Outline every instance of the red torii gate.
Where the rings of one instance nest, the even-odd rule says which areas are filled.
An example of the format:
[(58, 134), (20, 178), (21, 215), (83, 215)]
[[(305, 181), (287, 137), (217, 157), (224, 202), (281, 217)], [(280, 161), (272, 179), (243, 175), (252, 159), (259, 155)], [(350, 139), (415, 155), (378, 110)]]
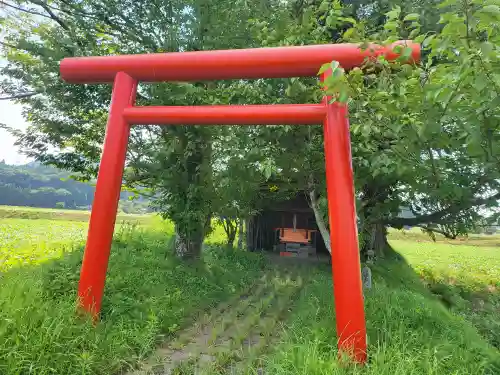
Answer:
[[(108, 120), (78, 290), (81, 307), (97, 317), (100, 311), (121, 186), (130, 126), (140, 124), (225, 125), (307, 125), (323, 123), (328, 203), (332, 250), (332, 266), (337, 329), (339, 350), (349, 353), (358, 362), (366, 362), (366, 330), (360, 268), (348, 118), (346, 104), (330, 103), (327, 96), (321, 104), (189, 106), (134, 106), (138, 82), (221, 80), (315, 76), (324, 63), (335, 60), (345, 69), (360, 66), (366, 58), (383, 55), (391, 61), (398, 57), (391, 47), (374, 46), (362, 51), (357, 44), (330, 44), (305, 46), (132, 55), (66, 58), (61, 61), (60, 70), (63, 80), (72, 83), (114, 83)], [(412, 49), (411, 61), (418, 61), (420, 57), (420, 45), (404, 42)]]

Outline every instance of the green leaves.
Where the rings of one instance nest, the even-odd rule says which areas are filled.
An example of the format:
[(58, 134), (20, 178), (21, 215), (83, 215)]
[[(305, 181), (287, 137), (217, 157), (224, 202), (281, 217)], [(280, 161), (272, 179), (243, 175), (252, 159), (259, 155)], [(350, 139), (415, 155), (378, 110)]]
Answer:
[[(384, 13), (387, 3), (375, 2), (369, 12), (361, 13), (336, 1), (306, 2), (296, 5), (252, 0), (238, 3), (223, 1), (207, 9), (206, 2), (194, 1), (186, 13), (186, 2), (123, 3), (105, 0), (79, 2), (71, 0), (58, 3), (64, 11), (57, 13), (70, 30), (50, 21), (41, 25), (33, 19), (19, 18), (6, 33), (6, 41), (20, 48), (4, 49), (8, 65), (3, 71), (2, 89), (9, 94), (19, 88), (40, 90), (44, 95), (23, 100), (34, 128), (19, 138), (23, 146), (38, 158), (91, 175), (99, 158), (111, 88), (103, 86), (73, 86), (62, 83), (57, 73), (59, 60), (64, 56), (232, 48), (330, 43), (334, 41), (359, 43), (361, 49), (373, 42), (386, 45), (398, 40), (412, 39), (423, 44), (422, 64), (405, 64), (411, 56), (412, 49), (402, 44), (393, 50), (401, 56), (391, 63), (382, 57), (365, 61), (361, 67), (344, 71), (337, 61), (327, 62), (320, 67), (318, 75), (326, 74), (323, 92), (315, 79), (268, 80), (140, 86), (139, 105), (167, 105), (317, 103), (326, 94), (334, 101), (349, 102), (354, 170), (360, 198), (378, 219), (390, 217), (398, 205), (419, 205), (422, 215), (454, 204), (465, 197), (476, 198), (486, 191), (496, 191), (499, 171), (484, 168), (499, 162), (500, 142), (498, 135), (500, 79), (499, 70), (499, 0), (474, 1), (473, 6), (452, 0), (442, 1), (437, 11), (433, 2), (408, 3)], [(323, 143), (321, 127), (186, 127), (176, 126), (133, 131), (128, 167), (134, 170), (134, 183), (151, 188), (159, 197), (156, 208), (189, 232), (199, 236), (207, 216), (214, 212), (231, 216), (256, 210), (260, 183), (270, 178), (282, 187), (293, 184), (293, 189), (307, 189), (311, 174), (320, 191), (324, 183)], [(371, 188), (384, 192), (384, 199), (368, 195)], [(464, 210), (446, 217), (451, 223)], [(49, 146), (62, 149), (60, 153), (51, 154)]]
[(407, 15), (403, 18), (403, 21), (418, 21), (420, 19), (420, 15), (416, 13), (411, 13)]
[(324, 73), (330, 69), (331, 67), (331, 63), (326, 63), (322, 65), (319, 70), (317, 74), (318, 75), (320, 75)]
[(322, 83), (325, 90), (325, 94), (332, 97), (332, 101), (347, 102), (349, 98), (350, 94), (350, 89), (348, 86), (347, 81), (345, 76), (345, 72), (343, 68), (341, 68), (338, 61), (332, 61), (331, 63), (323, 65), (320, 70), (323, 69), (323, 72), (331, 71), (331, 74), (327, 74), (326, 77)]
[(494, 16), (500, 16), (500, 5), (492, 4), (488, 5), (487, 5), (478, 10), (476, 13), (483, 13), (488, 14)]
[(397, 6), (390, 11), (386, 13), (386, 15), (388, 18), (388, 22), (392, 22), (391, 21), (399, 18), (401, 13), (401, 7), (399, 6)]
[(400, 58), (404, 61), (408, 61), (411, 56), (413, 51), (411, 47), (404, 47), (401, 54)]
[(493, 52), (494, 47), (492, 43), (488, 42), (482, 42), (484, 43), (480, 43), (480, 49), (484, 57), (488, 58), (491, 53), (492, 52)]
[(340, 74), (339, 72), (341, 69), (338, 61), (331, 61), (333, 62), (323, 64), (320, 68), (317, 74), (318, 75), (320, 75), (328, 71), (329, 70), (331, 70), (331, 74), (335, 76), (339, 76)]

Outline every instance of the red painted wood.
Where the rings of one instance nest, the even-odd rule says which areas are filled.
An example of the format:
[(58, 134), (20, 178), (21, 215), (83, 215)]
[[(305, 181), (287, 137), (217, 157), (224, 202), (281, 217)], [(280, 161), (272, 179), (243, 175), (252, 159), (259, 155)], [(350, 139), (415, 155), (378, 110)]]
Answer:
[(95, 193), (89, 225), (88, 235), (82, 265), (78, 291), (81, 307), (97, 318), (100, 311), (111, 245), (120, 193), (130, 127), (123, 118), (123, 109), (134, 104), (136, 95), (137, 81), (124, 73), (117, 73), (114, 84), (110, 109), (103, 149), (97, 180)]
[(294, 104), (290, 105), (246, 105), (232, 106), (228, 105), (214, 106), (170, 106), (158, 107), (154, 106), (134, 107), (129, 107), (124, 110), (124, 118), (131, 124), (159, 124), (208, 125), (250, 125), (313, 124), (321, 124), (324, 118), (326, 110), (324, 106), (319, 104)]
[(347, 106), (339, 103), (328, 104), (328, 97), (325, 101), (327, 112), (324, 123), (324, 141), (328, 206), (331, 242), (332, 273), (339, 352), (348, 353), (358, 362), (362, 363), (366, 361), (367, 351), (366, 332), (358, 240), (353, 179)]
[[(165, 53), (112, 56), (82, 57), (65, 58), (61, 61), (60, 68), (61, 76), (65, 81), (75, 83), (86, 83), (113, 82), (116, 73), (122, 71), (140, 81), (156, 82), (163, 81), (191, 81), (248, 78), (266, 78), (312, 76), (316, 75), (321, 65), (336, 59), (345, 70), (361, 65), (367, 56), (385, 55), (390, 60), (397, 58), (392, 46), (383, 47), (374, 45), (364, 51), (360, 50), (357, 44), (328, 44), (319, 45), (265, 48)], [(407, 41), (398, 43), (405, 43), (412, 48), (412, 59), (418, 62), (420, 58), (420, 46)]]

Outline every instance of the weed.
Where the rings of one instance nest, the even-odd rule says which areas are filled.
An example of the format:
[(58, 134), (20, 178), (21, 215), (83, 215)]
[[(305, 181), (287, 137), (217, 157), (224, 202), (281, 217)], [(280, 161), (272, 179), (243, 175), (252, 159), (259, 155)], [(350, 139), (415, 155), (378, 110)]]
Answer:
[[(365, 294), (370, 361), (365, 367), (347, 366), (331, 358), (337, 358), (336, 337), (334, 326), (331, 275), (325, 270), (317, 270), (305, 285), (293, 314), (284, 326), (280, 341), (270, 352), (260, 358), (260, 362), (265, 369), (264, 373), (281, 374), (363, 374), (367, 375), (448, 374), (497, 374), (500, 370), (500, 355), (487, 344), (472, 326), (462, 319), (451, 314), (419, 283), (411, 268), (399, 262), (376, 267), (374, 273), (376, 280), (374, 288)], [(408, 287), (403, 287), (397, 279), (409, 280)], [(253, 368), (247, 372), (252, 375), (258, 373), (258, 368)], [(384, 277), (393, 272), (392, 277), (388, 283)]]
[(9, 269), (0, 280), (0, 374), (5, 375), (30, 373), (39, 375), (52, 374), (112, 374), (122, 369), (133, 367), (137, 362), (146, 357), (159, 342), (171, 337), (180, 329), (189, 324), (191, 317), (201, 310), (214, 305), (246, 287), (259, 277), (265, 265), (261, 257), (250, 254), (240, 254), (237, 261), (230, 252), (219, 252), (214, 248), (207, 247), (203, 261), (192, 263), (183, 263), (170, 256), (165, 257), (165, 248), (169, 236), (162, 232), (136, 228), (119, 231), (112, 249), (102, 310), (102, 319), (95, 327), (89, 322), (76, 317), (75, 310), (76, 291), (83, 246), (75, 246), (74, 251), (64, 253), (61, 258), (40, 264)]
[[(112, 249), (101, 320), (96, 326), (76, 315), (76, 292), (87, 224), (75, 216), (56, 210), (17, 210), (16, 217), (5, 218), (7, 209), (0, 207), (0, 287), (0, 374), (112, 374), (132, 368), (149, 356), (154, 348), (178, 335), (180, 330), (191, 333), (176, 340), (179, 349), (192, 344), (192, 333), (211, 326), (212, 344), (202, 348), (213, 359), (213, 374), (233, 370), (233, 362), (239, 362), (236, 368), (251, 374), (328, 374), (399, 375), (416, 374), (495, 375), (500, 373), (499, 343), (500, 275), (500, 253), (493, 245), (498, 237), (473, 238), (482, 245), (472, 246), (472, 241), (429, 241), (416, 232), (403, 235), (391, 231), (392, 243), (408, 262), (396, 261), (381, 263), (373, 267), (374, 287), (365, 294), (370, 361), (364, 368), (334, 360), (337, 355), (330, 267), (301, 267), (295, 277), (261, 277), (271, 271), (265, 256), (220, 247), (223, 235), (215, 228), (205, 246), (203, 261), (182, 262), (173, 257), (169, 249), (173, 223), (151, 216), (142, 222), (130, 221), (118, 225)], [(216, 315), (206, 315), (193, 330), (185, 330), (195, 318), (219, 305)], [(187, 361), (176, 369), (180, 373), (193, 373), (194, 361)], [(44, 215), (59, 215), (48, 220)]]

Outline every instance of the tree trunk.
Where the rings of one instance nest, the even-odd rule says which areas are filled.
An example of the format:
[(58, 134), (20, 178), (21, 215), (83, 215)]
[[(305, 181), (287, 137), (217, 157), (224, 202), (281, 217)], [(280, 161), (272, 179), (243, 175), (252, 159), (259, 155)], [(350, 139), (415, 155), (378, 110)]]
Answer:
[(369, 250), (372, 250), (377, 258), (384, 258), (390, 246), (387, 240), (387, 229), (383, 223), (365, 223), (363, 226), (361, 236), (362, 234), (362, 243), (361, 252), (366, 259)]
[(237, 223), (233, 220), (229, 218), (222, 218), (222, 222), (223, 228), (226, 234), (227, 242), (227, 246), (231, 248), (233, 248), (237, 232)]
[(238, 228), (238, 241), (237, 246), (238, 250), (242, 250), (243, 248), (244, 230), (244, 219), (242, 218), (239, 219)]
[(236, 230), (232, 231), (228, 237), (227, 242), (227, 246), (232, 249), (233, 247), (234, 249), (234, 243), (236, 235)]
[(383, 221), (384, 218), (387, 213), (384, 206), (392, 191), (394, 184), (389, 181), (381, 179), (373, 179), (365, 184), (362, 188), (361, 193), (361, 203), (359, 206), (358, 214), (361, 220), (359, 230), (361, 257), (366, 262), (369, 250), (373, 251), (376, 258), (383, 258), (388, 256), (392, 252), (387, 240), (387, 229)]
[(188, 259), (199, 258), (201, 255), (202, 246), (203, 242), (203, 231), (201, 230), (196, 233), (191, 233), (191, 235), (187, 236), (178, 229), (177, 225), (175, 228), (175, 236), (174, 249), (175, 253), (179, 258)]
[(314, 189), (309, 191), (310, 205), (314, 213), (317, 225), (326, 247), (329, 253), (331, 254), (331, 249), (330, 234), (327, 228), (322, 215), (319, 209), (318, 201), (317, 200), (316, 193)]
[(254, 226), (255, 216), (251, 216), (253, 217), (248, 218), (246, 224), (246, 243), (247, 251), (252, 251), (252, 253), (255, 249), (253, 238), (254, 238)]

